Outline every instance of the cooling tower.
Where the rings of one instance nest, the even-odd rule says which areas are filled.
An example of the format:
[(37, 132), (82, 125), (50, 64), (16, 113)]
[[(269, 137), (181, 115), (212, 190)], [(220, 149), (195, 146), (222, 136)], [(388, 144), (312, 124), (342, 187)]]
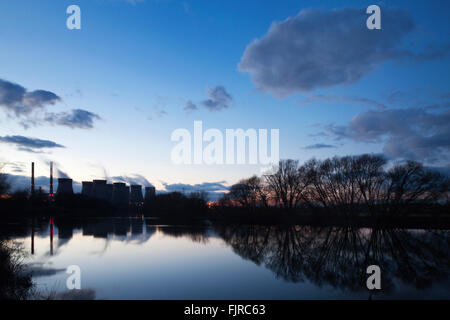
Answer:
[(66, 178), (58, 178), (58, 184), (57, 193), (58, 195), (62, 195), (73, 194), (72, 179)]
[(145, 187), (145, 201), (151, 201), (151, 199), (155, 197), (155, 187), (151, 186), (152, 187)]
[(82, 184), (82, 195), (90, 197), (92, 193), (93, 182), (85, 181), (83, 181)]
[(112, 200), (113, 188), (113, 184), (107, 184), (106, 187), (106, 200), (110, 201)]
[(112, 203), (116, 205), (127, 205), (129, 201), (129, 189), (127, 188), (125, 183), (115, 183), (113, 184), (112, 195)]
[(129, 204), (130, 200), (130, 187), (128, 186), (126, 186), (126, 192), (127, 204)]
[(92, 191), (91, 195), (93, 198), (102, 199), (107, 199), (107, 189), (106, 185), (107, 181), (105, 180), (93, 180)]
[(142, 187), (141, 185), (131, 185), (130, 199), (130, 203), (136, 204), (137, 203), (141, 203), (143, 202)]

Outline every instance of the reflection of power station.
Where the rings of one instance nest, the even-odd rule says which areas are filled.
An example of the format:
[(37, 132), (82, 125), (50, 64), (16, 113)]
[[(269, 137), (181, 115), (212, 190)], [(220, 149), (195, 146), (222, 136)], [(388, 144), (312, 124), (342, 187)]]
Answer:
[(58, 182), (57, 195), (69, 195), (73, 194), (73, 192), (72, 179), (68, 178), (58, 178)]

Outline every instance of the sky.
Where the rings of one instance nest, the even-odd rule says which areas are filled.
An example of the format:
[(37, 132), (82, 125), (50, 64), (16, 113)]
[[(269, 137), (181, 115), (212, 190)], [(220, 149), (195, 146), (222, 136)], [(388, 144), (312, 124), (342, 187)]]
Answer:
[[(225, 133), (226, 129), (279, 129), (279, 157), (301, 160), (368, 153), (382, 154), (394, 163), (412, 159), (443, 170), (449, 169), (450, 133), (450, 26), (448, 1), (261, 1), (207, 0), (187, 1), (165, 0), (92, 0), (62, 1), (5, 0), (0, 2), (0, 161), (5, 172), (19, 176), (28, 176), (31, 161), (36, 162), (37, 176), (47, 176), (49, 161), (54, 161), (59, 177), (67, 175), (77, 181), (106, 178), (110, 181), (124, 181), (155, 185), (158, 190), (221, 190), (243, 178), (264, 172), (268, 167), (260, 164), (176, 164), (170, 156), (176, 142), (171, 140), (172, 133), (182, 127), (194, 133), (194, 121), (202, 121), (204, 130), (213, 128)], [(381, 30), (368, 30), (366, 8), (374, 3), (381, 8)], [(68, 5), (77, 4), (81, 10), (81, 30), (69, 30), (66, 25)]]

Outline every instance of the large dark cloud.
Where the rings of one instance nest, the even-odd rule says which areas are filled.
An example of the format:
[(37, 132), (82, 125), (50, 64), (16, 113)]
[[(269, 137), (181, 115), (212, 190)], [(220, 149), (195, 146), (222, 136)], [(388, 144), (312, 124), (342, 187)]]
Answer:
[(213, 88), (207, 87), (207, 92), (208, 99), (202, 101), (202, 105), (205, 106), (208, 110), (213, 111), (220, 111), (220, 110), (228, 108), (230, 103), (232, 102), (232, 96), (226, 91), (225, 87), (221, 86), (217, 86)]
[(44, 140), (36, 138), (28, 137), (18, 135), (8, 136), (0, 136), (0, 142), (14, 145), (22, 149), (22, 151), (28, 151), (26, 150), (36, 151), (36, 149), (55, 148), (64, 148), (64, 146), (49, 140)]
[(81, 109), (74, 109), (69, 112), (53, 113), (47, 113), (45, 117), (44, 121), (50, 124), (56, 125), (65, 126), (72, 128), (91, 129), (94, 125), (94, 121), (100, 119), (100, 116), (94, 113)]
[(28, 115), (36, 109), (45, 107), (47, 105), (53, 105), (57, 102), (61, 101), (61, 98), (52, 92), (43, 90), (28, 91), (23, 87), (17, 84), (1, 79), (0, 80), (0, 107), (4, 108), (8, 113), (12, 113), (16, 116), (21, 116)]
[(253, 82), (262, 90), (281, 97), (300, 92), (304, 92), (319, 88), (324, 88), (336, 85), (354, 83), (386, 60), (398, 58), (412, 58), (419, 61), (437, 59), (448, 55), (450, 46), (434, 47), (428, 47), (424, 53), (416, 53), (401, 47), (401, 42), (414, 26), (412, 19), (406, 11), (398, 9), (382, 8), (382, 30), (369, 30), (366, 26), (367, 15), (363, 9), (346, 8), (332, 11), (312, 10), (303, 10), (297, 15), (280, 22), (273, 23), (266, 34), (262, 37), (253, 41), (247, 46), (238, 66), (240, 71), (249, 73)]
[(26, 129), (33, 126), (43, 125), (47, 124), (65, 126), (72, 128), (91, 129), (94, 125), (94, 121), (101, 119), (98, 115), (89, 111), (81, 109), (75, 109), (65, 112), (53, 113), (55, 112), (47, 112), (44, 117), (38, 112), (33, 112), (37, 110), (45, 111), (46, 107), (63, 101), (60, 97), (53, 92), (42, 90), (29, 91), (20, 85), (15, 83), (0, 79), (0, 108), (3, 108), (11, 118), (19, 118), (19, 124)]
[(446, 110), (442, 112), (431, 112), (429, 108), (407, 108), (403, 109), (396, 109), (377, 111), (372, 110), (358, 114), (346, 125), (342, 126), (334, 125), (330, 125), (326, 127), (327, 131), (334, 136), (337, 140), (344, 139), (348, 139), (359, 142), (374, 143), (380, 143), (384, 144), (383, 151), (388, 157), (395, 158), (417, 160), (424, 161), (430, 163), (448, 163), (450, 151), (450, 110)]

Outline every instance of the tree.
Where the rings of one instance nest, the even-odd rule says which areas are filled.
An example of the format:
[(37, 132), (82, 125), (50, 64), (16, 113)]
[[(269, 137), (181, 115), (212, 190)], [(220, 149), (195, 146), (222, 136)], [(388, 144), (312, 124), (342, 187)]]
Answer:
[(3, 164), (0, 164), (0, 195), (2, 195), (8, 192), (10, 188), (10, 183), (9, 185), (7, 174), (1, 172), (4, 166)]
[(261, 178), (255, 175), (247, 179), (241, 179), (238, 183), (231, 186), (229, 194), (230, 199), (236, 200), (241, 206), (246, 207), (251, 207), (253, 208), (262, 205), (266, 207), (268, 206), (268, 201), (267, 188), (265, 187)]
[(275, 195), (277, 202), (285, 208), (292, 208), (298, 205), (298, 204), (304, 197), (306, 189), (310, 183), (306, 168), (303, 166), (299, 167), (299, 160), (280, 160), (278, 167), (274, 168), (273, 173), (265, 175), (267, 186)]
[(404, 164), (395, 166), (388, 171), (387, 175), (389, 183), (387, 190), (386, 199), (390, 207), (394, 209), (401, 205), (406, 205), (418, 202), (427, 202), (436, 201), (448, 194), (449, 190), (449, 179), (440, 173), (423, 167), (423, 165), (414, 161), (408, 161)]

